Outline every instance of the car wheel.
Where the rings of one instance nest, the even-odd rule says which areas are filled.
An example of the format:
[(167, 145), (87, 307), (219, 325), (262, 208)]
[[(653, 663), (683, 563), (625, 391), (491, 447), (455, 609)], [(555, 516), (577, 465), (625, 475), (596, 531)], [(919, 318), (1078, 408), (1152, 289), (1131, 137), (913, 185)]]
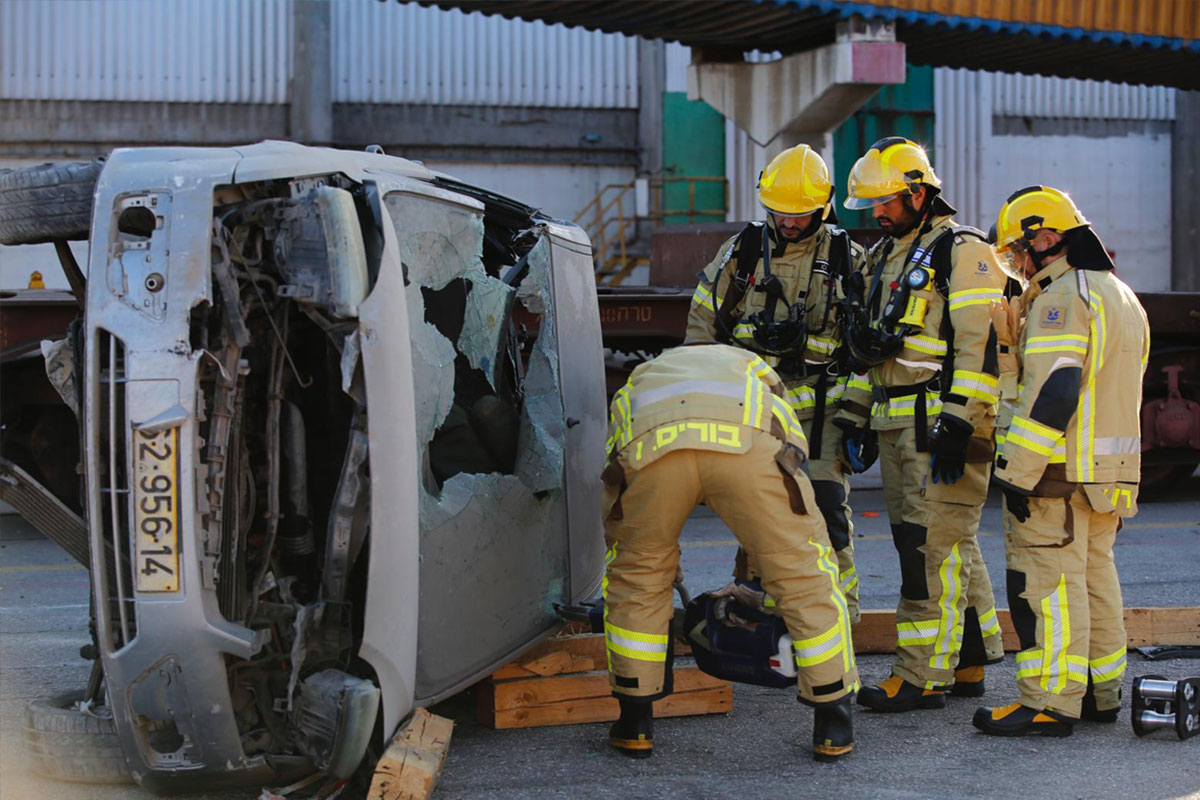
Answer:
[(95, 187), (102, 165), (101, 161), (49, 163), (29, 167), (0, 171), (0, 243), (7, 245), (32, 244), (63, 240), (80, 240), (88, 238)]
[(78, 704), (85, 694), (80, 691), (32, 701), (26, 706), (23, 722), (23, 738), (31, 769), (38, 774), (59, 780), (89, 783), (131, 783), (132, 777), (124, 757), (111, 714), (106, 707), (95, 707), (88, 711), (80, 710)]

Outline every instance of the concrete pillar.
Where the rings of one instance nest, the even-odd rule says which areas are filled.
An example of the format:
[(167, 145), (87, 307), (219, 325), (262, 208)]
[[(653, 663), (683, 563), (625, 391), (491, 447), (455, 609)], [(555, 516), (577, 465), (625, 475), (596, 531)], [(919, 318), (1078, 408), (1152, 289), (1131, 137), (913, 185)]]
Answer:
[(330, 144), (333, 139), (330, 23), (331, 13), (329, 0), (293, 0), (293, 67), (289, 121), (290, 139), (310, 145)]
[(639, 154), (638, 175), (659, 175), (663, 167), (663, 95), (666, 84), (666, 44), (661, 40), (650, 40), (639, 38), (637, 43), (638, 51), (639, 87), (638, 143)]
[(868, 23), (856, 18), (840, 24), (836, 43), (766, 63), (719, 62), (694, 61), (688, 70), (688, 98), (706, 101), (748, 133), (754, 142), (765, 147), (782, 135), (791, 143), (806, 142), (819, 147), (827, 161), (832, 157), (831, 133), (884, 85), (902, 83), (905, 79), (905, 45), (896, 41), (892, 23)]
[(1200, 92), (1179, 90), (1176, 92), (1175, 119), (1172, 136), (1171, 209), (1171, 290), (1176, 291), (1200, 291), (1200, 262), (1196, 259), (1200, 248), (1200, 150), (1196, 147), (1200, 137)]

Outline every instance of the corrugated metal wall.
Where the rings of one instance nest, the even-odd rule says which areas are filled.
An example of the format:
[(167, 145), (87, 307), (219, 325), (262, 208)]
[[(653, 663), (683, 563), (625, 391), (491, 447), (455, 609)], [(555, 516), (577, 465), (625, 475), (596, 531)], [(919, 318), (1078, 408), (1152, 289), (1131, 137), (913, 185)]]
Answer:
[(1026, 116), (1038, 118), (1069, 118), (1169, 120), (1174, 118), (1175, 88), (1139, 86), (1097, 81), (944, 69), (938, 71), (950, 74), (972, 73), (992, 82), (992, 113), (996, 116)]
[(281, 103), (287, 101), (290, 70), (291, 32), (291, 0), (63, 0), (35, 2), (7, 0), (0, 3), (0, 97), (16, 99)]
[(638, 102), (637, 38), (548, 25), (407, 4), (335, 0), (332, 23), (334, 99), (339, 102), (413, 103), (556, 107), (635, 108)]
[[(16, 99), (278, 103), (288, 102), (292, 29), (292, 0), (5, 0), (0, 3), (0, 97)], [(629, 37), (376, 0), (331, 0), (332, 91), (336, 102), (455, 104), (543, 107), (636, 108), (638, 100), (637, 39)]]

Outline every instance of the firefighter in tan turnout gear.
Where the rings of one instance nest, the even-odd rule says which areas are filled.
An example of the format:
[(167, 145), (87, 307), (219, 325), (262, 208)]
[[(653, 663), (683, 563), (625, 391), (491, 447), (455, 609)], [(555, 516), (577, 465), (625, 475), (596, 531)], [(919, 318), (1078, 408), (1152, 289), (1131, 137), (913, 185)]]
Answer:
[(814, 707), (814, 758), (833, 761), (852, 750), (850, 696), (858, 686), (849, 619), (828, 535), (816, 508), (811, 486), (802, 469), (807, 443), (778, 376), (759, 356), (739, 348), (713, 344), (676, 348), (638, 367), (612, 401), (605, 483), (606, 572), (603, 583), (605, 632), (612, 689), (620, 703), (621, 715), (610, 731), (610, 744), (630, 756), (649, 757), (653, 742), (651, 703), (672, 691), (672, 586), (679, 562), (679, 534), (691, 511), (703, 501), (729, 525), (772, 597), (794, 641), (799, 700)]
[(759, 202), (768, 211), (766, 223), (751, 223), (722, 246), (713, 261), (703, 269), (690, 306), (685, 343), (721, 341), (758, 353), (784, 379), (788, 399), (802, 425), (809, 445), (808, 475), (838, 559), (840, 581), (853, 623), (859, 620), (858, 577), (854, 568), (849, 487), (838, 453), (841, 434), (833, 425), (833, 406), (844, 393), (847, 377), (840, 375), (834, 356), (840, 345), (840, 283), (847, 271), (861, 267), (863, 250), (833, 224), (833, 187), (825, 161), (806, 144), (779, 153), (762, 171), (757, 189)]
[(983, 665), (1001, 660), (1004, 652), (989, 577), (977, 543), (977, 529), (989, 479), (998, 383), (997, 346), (989, 311), (990, 303), (1001, 298), (1008, 279), (980, 231), (956, 225), (924, 149), (907, 139), (892, 136), (878, 141), (855, 164), (849, 177), (847, 208), (869, 208), (886, 235), (869, 251), (867, 270), (847, 282), (847, 344), (855, 368), (868, 371), (869, 389), (851, 385), (842, 399), (835, 423), (847, 430), (846, 442), (865, 439), (867, 426), (877, 434), (886, 505), (903, 578), (897, 610), (897, 657), (890, 679), (860, 691), (858, 703), (882, 712), (945, 707), (945, 691), (970, 697), (983, 694)]
[(1121, 520), (1136, 514), (1140, 461), (1141, 386), (1148, 355), (1149, 333), (1146, 315), (1133, 291), (1113, 274), (1113, 265), (1098, 237), (1068, 195), (1051, 187), (1033, 186), (1015, 192), (999, 211), (997, 245), (1031, 281), (1022, 301), (1026, 321), (1019, 333), (1020, 389), (997, 459), (994, 480), (1004, 489), (1008, 600), (1021, 649), (1016, 658), (1019, 701), (999, 708), (979, 708), (972, 722), (985, 733), (1001, 735), (1043, 734), (1066, 737), (1077, 720), (1116, 721), (1127, 646), (1120, 587), (1112, 551)]

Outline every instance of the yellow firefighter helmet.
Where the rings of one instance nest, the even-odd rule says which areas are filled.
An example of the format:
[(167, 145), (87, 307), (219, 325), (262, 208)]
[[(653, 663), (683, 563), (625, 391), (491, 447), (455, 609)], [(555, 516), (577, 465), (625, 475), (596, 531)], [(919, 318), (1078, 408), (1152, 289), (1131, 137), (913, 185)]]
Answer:
[(819, 209), (826, 209), (821, 218), (827, 218), (834, 189), (826, 163), (810, 146), (802, 144), (785, 150), (771, 160), (760, 174), (757, 188), (759, 203), (770, 212), (789, 216), (809, 214)]
[(918, 144), (902, 137), (886, 137), (876, 142), (854, 165), (849, 175), (848, 196), (843, 205), (851, 209), (864, 209), (884, 203), (904, 193), (912, 193), (912, 184), (920, 184), (939, 190), (942, 184), (934, 171), (925, 150)]
[(1031, 240), (1038, 229), (1048, 229), (1063, 233), (1090, 224), (1067, 194), (1055, 188), (1036, 185), (1021, 189), (1011, 195), (1000, 210), (997, 221), (995, 246), (998, 251), (1006, 251), (1018, 240)]

